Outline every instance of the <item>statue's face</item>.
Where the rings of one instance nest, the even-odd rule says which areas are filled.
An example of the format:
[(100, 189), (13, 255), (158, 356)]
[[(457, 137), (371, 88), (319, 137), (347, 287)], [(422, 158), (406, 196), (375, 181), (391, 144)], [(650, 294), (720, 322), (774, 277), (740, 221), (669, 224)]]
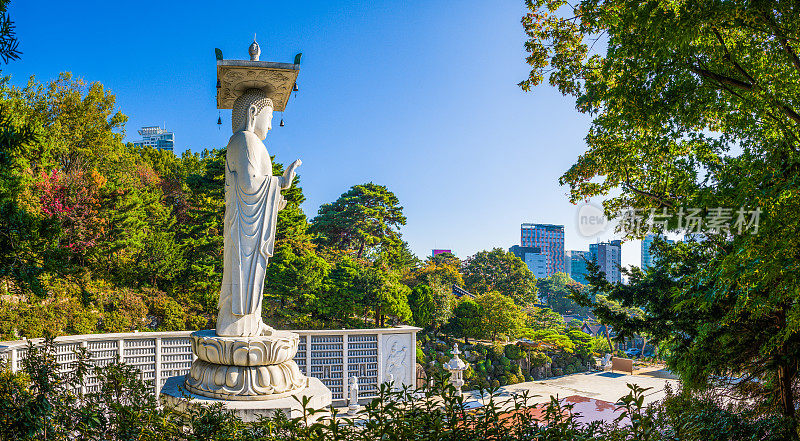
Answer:
[(272, 128), (271, 123), (273, 116), (273, 110), (270, 106), (265, 107), (256, 115), (253, 128), (253, 132), (260, 138), (258, 139), (264, 140), (268, 132)]

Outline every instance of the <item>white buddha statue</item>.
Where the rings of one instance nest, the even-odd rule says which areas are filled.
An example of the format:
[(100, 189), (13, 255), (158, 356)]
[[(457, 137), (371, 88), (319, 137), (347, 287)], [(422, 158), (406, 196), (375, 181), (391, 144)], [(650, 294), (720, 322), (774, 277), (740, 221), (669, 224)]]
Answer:
[(246, 336), (271, 335), (274, 330), (263, 322), (261, 314), (265, 272), (268, 260), (273, 254), (278, 211), (287, 205), (279, 190), (289, 188), (295, 176), (296, 168), (302, 163), (299, 159), (288, 167), (282, 177), (272, 176), (272, 165), (270, 156), (263, 142), (271, 126), (273, 102), (261, 89), (249, 89), (237, 98), (233, 106), (232, 119), (233, 134), (227, 146), (225, 174), (224, 265), (216, 332), (220, 336)]

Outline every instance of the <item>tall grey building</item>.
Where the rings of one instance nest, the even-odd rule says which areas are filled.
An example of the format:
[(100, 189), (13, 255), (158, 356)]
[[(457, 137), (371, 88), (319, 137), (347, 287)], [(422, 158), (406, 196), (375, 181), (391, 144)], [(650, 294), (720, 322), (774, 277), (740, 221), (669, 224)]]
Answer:
[(617, 283), (621, 282), (621, 274), (620, 270), (621, 264), (621, 240), (612, 240), (612, 241), (590, 244), (589, 249), (592, 258), (599, 266), (601, 271), (605, 273), (607, 281), (611, 283)]
[(157, 126), (149, 126), (147, 127), (143, 127), (137, 131), (142, 136), (142, 140), (132, 143), (136, 146), (141, 147), (145, 146), (155, 148), (159, 150), (163, 150), (174, 151), (174, 133), (161, 128)]

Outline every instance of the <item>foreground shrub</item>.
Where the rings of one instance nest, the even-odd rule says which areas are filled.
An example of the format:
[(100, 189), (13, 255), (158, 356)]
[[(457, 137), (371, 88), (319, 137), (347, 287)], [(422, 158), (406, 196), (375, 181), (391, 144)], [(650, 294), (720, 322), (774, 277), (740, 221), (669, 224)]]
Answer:
[[(0, 440), (204, 440), (345, 441), (387, 440), (452, 441), (495, 440), (501, 441), (622, 440), (662, 441), (671, 440), (744, 440), (777, 441), (797, 438), (790, 422), (773, 415), (755, 415), (727, 405), (712, 397), (668, 390), (666, 399), (654, 405), (643, 406), (646, 390), (630, 385), (631, 392), (618, 402), (620, 416), (616, 422), (582, 424), (569, 406), (552, 397), (548, 403), (535, 405), (533, 398), (524, 394), (501, 399), (494, 391), (484, 391), (485, 405), (481, 408), (465, 412), (465, 399), (448, 385), (446, 375), (434, 378), (435, 388), (392, 390), (387, 383), (380, 386), (379, 396), (363, 407), (356, 418), (344, 418), (336, 411), (306, 409), (302, 417), (291, 419), (281, 416), (248, 424), (218, 406), (195, 410), (187, 415), (181, 415), (168, 408), (159, 408), (147, 385), (140, 380), (136, 369), (119, 363), (97, 368), (90, 366), (85, 350), (79, 351), (72, 373), (58, 373), (53, 340), (48, 340), (39, 347), (31, 346), (20, 373), (12, 374), (7, 366), (0, 371)], [(81, 392), (90, 369), (96, 374), (99, 386), (94, 393)], [(530, 410), (541, 409), (542, 417)]]

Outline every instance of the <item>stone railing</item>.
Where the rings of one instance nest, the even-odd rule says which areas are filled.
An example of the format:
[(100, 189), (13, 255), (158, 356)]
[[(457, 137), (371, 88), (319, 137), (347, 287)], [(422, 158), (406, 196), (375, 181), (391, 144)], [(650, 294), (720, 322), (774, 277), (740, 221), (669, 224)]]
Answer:
[[(395, 328), (332, 330), (294, 330), (301, 337), (295, 360), (303, 374), (318, 378), (331, 390), (334, 404), (341, 405), (348, 399), (347, 378), (356, 375), (359, 385), (359, 398), (369, 398), (376, 395), (379, 384), (388, 380), (390, 373), (396, 384), (414, 385), (416, 373), (416, 334), (419, 328), (404, 326)], [(76, 360), (76, 350), (82, 346), (90, 353), (92, 363), (99, 366), (105, 365), (118, 359), (140, 370), (144, 381), (152, 385), (154, 394), (159, 394), (161, 388), (169, 377), (187, 374), (194, 357), (189, 337), (192, 331), (172, 332), (145, 332), (75, 335), (56, 338), (57, 360), (63, 372), (69, 371)], [(28, 349), (28, 340), (0, 342), (0, 357), (9, 360), (13, 372), (21, 369), (23, 360)], [(93, 375), (89, 375), (83, 387), (85, 392), (97, 391), (98, 385)]]

